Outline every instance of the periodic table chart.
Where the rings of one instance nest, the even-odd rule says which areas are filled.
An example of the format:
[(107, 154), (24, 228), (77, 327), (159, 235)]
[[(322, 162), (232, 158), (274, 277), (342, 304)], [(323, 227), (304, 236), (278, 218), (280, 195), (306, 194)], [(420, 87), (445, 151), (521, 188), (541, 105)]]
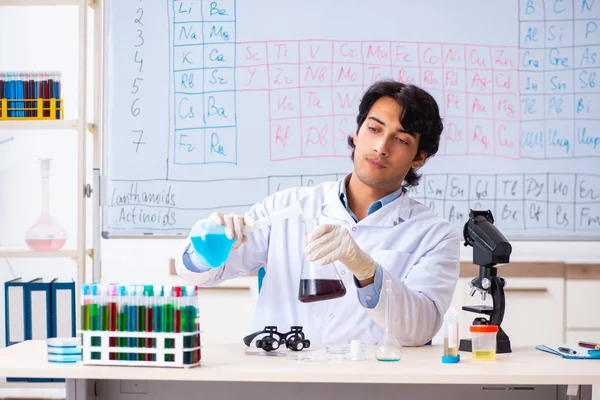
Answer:
[(410, 189), (409, 194), (462, 230), (469, 208), (492, 210), (497, 224), (509, 239), (588, 239), (600, 237), (600, 90), (596, 84), (600, 69), (600, 3), (590, 0), (520, 0), (487, 2), (469, 1), (304, 1), (300, 2), (223, 0), (115, 0), (106, 2), (104, 84), (103, 228), (106, 235), (186, 234), (195, 221), (215, 211), (241, 212), (278, 190), (340, 179), (353, 169), (346, 138), (356, 130), (356, 116), (362, 93), (375, 81), (389, 78), (421, 86), (436, 98), (445, 124), (439, 151), (422, 169), (421, 185)]

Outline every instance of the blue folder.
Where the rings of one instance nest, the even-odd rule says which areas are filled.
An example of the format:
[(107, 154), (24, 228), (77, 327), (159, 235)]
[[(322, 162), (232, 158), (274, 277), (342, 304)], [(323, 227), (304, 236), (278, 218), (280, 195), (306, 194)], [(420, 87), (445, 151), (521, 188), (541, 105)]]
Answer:
[[(75, 281), (61, 282), (56, 279), (48, 283), (44, 282), (39, 278), (24, 283), (20, 277), (5, 283), (5, 315), (6, 345), (9, 346), (27, 340), (43, 340), (53, 337), (74, 337), (76, 333), (75, 312)], [(6, 381), (13, 382), (64, 382), (64, 379), (39, 378), (10, 378)]]
[(5, 337), (6, 347), (20, 342), (26, 340), (28, 328), (26, 314), (27, 316), (27, 305), (26, 286), (27, 282), (23, 282), (21, 278), (17, 278), (10, 281), (5, 282)]
[[(63, 338), (76, 336), (76, 322), (75, 317), (76, 313), (75, 292), (75, 283), (72, 279), (70, 282), (62, 282), (55, 278), (50, 284), (51, 292), (51, 316), (52, 321), (51, 330), (51, 337), (59, 337)], [(53, 378), (52, 382), (64, 382), (64, 379)]]
[[(51, 324), (49, 308), (50, 304), (50, 295), (49, 284), (43, 283), (40, 277), (24, 283), (20, 277), (11, 281), (5, 282), (5, 315), (6, 345), (9, 346), (26, 340), (46, 338), (49, 337)], [(7, 382), (51, 382), (51, 379), (22, 378), (16, 378), (6, 377)], [(35, 318), (40, 315), (42, 318)]]
[(62, 282), (55, 278), (50, 284), (51, 290), (51, 314), (52, 318), (51, 333), (49, 337), (75, 337), (76, 333), (75, 314), (76, 316), (75, 291), (75, 282), (71, 280), (70, 282)]
[[(52, 330), (51, 298), (50, 283), (47, 283), (38, 278), (38, 279), (28, 282), (26, 286), (26, 300), (27, 304), (26, 311), (26, 318), (28, 327), (28, 331), (26, 336), (26, 340), (45, 340), (51, 336)], [(30, 382), (52, 382), (52, 378), (26, 378)]]

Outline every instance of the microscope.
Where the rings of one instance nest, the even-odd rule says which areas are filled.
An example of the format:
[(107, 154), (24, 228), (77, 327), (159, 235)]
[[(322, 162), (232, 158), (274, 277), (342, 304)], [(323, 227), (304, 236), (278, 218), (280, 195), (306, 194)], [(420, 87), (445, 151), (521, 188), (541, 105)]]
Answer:
[[(511, 353), (510, 339), (501, 326), (505, 310), (505, 296), (504, 292), (505, 280), (497, 275), (497, 269), (495, 265), (499, 263), (508, 263), (512, 249), (511, 245), (498, 229), (493, 225), (494, 221), (491, 211), (479, 211), (469, 210), (469, 219), (465, 224), (463, 234), (465, 241), (464, 246), (473, 246), (473, 263), (479, 266), (479, 276), (470, 281), (470, 295), (473, 296), (477, 292), (481, 292), (482, 302), (488, 294), (492, 297), (493, 305), (489, 306), (484, 305), (478, 306), (463, 306), (462, 309), (466, 311), (489, 316), (489, 319), (479, 317), (474, 319), (473, 325), (498, 325), (496, 353)], [(471, 339), (461, 339), (459, 347), (461, 351), (472, 351), (472, 344)]]

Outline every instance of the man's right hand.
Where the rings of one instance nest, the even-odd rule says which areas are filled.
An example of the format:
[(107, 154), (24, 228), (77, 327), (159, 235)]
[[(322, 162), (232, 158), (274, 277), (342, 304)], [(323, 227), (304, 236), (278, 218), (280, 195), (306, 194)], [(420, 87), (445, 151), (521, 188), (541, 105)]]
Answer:
[(255, 220), (249, 216), (242, 216), (232, 213), (213, 213), (207, 218), (216, 223), (224, 226), (226, 235), (230, 239), (235, 239), (234, 245), (232, 246), (232, 250), (235, 250), (247, 241), (247, 236), (243, 232), (244, 226), (254, 226)]

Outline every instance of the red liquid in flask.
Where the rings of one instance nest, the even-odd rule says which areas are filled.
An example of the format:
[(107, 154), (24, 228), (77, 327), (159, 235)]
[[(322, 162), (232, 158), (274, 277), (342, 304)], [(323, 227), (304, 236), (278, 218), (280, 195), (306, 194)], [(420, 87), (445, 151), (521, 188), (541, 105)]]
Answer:
[(346, 292), (346, 288), (340, 280), (334, 279), (300, 279), (299, 293), (298, 297), (300, 301), (305, 303), (328, 300), (338, 298), (344, 296)]

